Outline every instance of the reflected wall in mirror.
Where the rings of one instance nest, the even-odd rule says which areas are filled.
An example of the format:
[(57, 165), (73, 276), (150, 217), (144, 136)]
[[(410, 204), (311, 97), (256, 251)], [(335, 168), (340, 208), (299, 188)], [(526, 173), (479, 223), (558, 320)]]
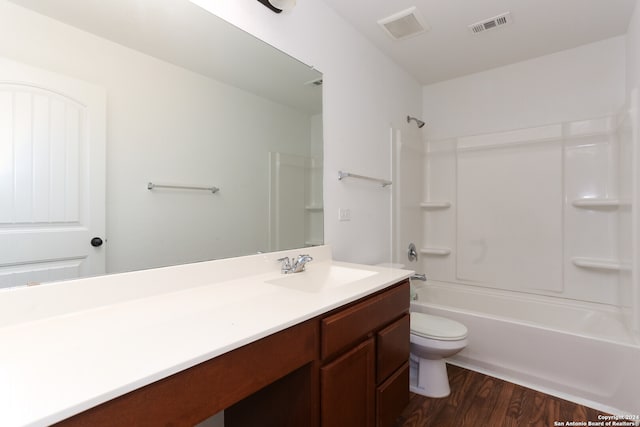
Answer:
[[(135, 270), (321, 244), (323, 240), (321, 74), (185, 0), (60, 0), (0, 0), (0, 267), (0, 287)], [(187, 189), (147, 188), (148, 183), (219, 188), (218, 192)], [(105, 244), (91, 246), (93, 237), (100, 237)]]

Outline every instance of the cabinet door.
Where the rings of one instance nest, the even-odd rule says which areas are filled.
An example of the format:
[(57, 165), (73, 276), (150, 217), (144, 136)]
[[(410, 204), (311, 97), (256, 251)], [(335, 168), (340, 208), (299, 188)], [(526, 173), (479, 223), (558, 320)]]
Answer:
[(382, 384), (377, 389), (377, 408), (376, 413), (377, 423), (377, 427), (392, 427), (405, 408), (409, 403), (409, 363), (407, 360), (403, 366), (394, 373)]
[(321, 382), (321, 426), (326, 427), (371, 427), (375, 425), (374, 419), (375, 411), (375, 350), (374, 339), (370, 338), (344, 354), (334, 361), (321, 368), (320, 378)]
[(407, 314), (377, 333), (377, 383), (379, 384), (386, 379), (401, 366), (409, 360), (410, 348), (410, 316)]

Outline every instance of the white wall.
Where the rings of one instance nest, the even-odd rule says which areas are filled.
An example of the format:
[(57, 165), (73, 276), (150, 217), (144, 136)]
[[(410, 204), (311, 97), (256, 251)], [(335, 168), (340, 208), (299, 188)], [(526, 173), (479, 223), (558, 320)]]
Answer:
[[(420, 115), (420, 85), (373, 46), (320, 0), (301, 0), (291, 12), (276, 15), (254, 0), (219, 1), (215, 0), (198, 0), (194, 1), (215, 14), (312, 66), (324, 73), (323, 100), (324, 135), (324, 173), (325, 241), (332, 245), (335, 258), (356, 262), (372, 263), (390, 260), (391, 219), (390, 198), (391, 191), (369, 183), (337, 180), (337, 172), (341, 170), (388, 179), (391, 175), (390, 125), (401, 127), (406, 114)], [(351, 222), (338, 222), (338, 207), (351, 209)]]
[[(268, 151), (277, 151), (308, 156), (310, 152), (311, 116), (118, 45), (3, 1), (0, 5), (0, 55), (105, 87), (107, 95), (107, 272), (124, 271), (182, 262), (240, 255), (267, 249), (268, 179)], [(216, 196), (206, 192), (151, 192), (146, 189), (147, 181), (216, 186), (222, 189)]]
[(471, 135), (531, 127), (560, 122), (600, 117), (616, 113), (624, 103), (625, 95), (625, 39), (621, 36), (586, 45), (573, 49), (426, 86), (423, 89), (423, 117), (429, 124), (427, 132), (428, 139), (444, 139), (452, 136)]

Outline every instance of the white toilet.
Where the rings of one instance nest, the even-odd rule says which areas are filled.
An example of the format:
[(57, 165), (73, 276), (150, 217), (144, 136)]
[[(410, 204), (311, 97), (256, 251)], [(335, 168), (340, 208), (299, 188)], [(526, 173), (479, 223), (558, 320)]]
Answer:
[(410, 336), (411, 369), (410, 374), (410, 390), (414, 393), (429, 397), (445, 397), (450, 394), (450, 390), (444, 358), (452, 356), (462, 350), (467, 344), (467, 328), (459, 322), (441, 317), (420, 313), (410, 312), (411, 331)]

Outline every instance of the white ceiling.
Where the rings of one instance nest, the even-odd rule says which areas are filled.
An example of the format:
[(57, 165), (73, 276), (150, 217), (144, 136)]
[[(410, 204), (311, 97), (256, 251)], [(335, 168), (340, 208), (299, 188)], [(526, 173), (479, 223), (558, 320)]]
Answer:
[[(423, 85), (489, 69), (571, 48), (625, 33), (636, 0), (322, 0)], [(185, 0), (9, 0), (18, 4), (98, 35), (181, 66), (235, 85), (243, 85), (252, 91), (273, 98), (296, 91), (281, 90), (288, 82), (312, 80), (313, 70), (303, 70), (302, 75), (295, 78), (282, 72), (286, 58), (267, 69), (266, 53), (256, 53), (248, 57), (234, 54), (251, 46), (258, 40), (239, 30), (233, 36), (229, 30), (232, 26)], [(412, 6), (416, 6), (432, 29), (408, 40), (392, 41), (378, 25), (376, 21)], [(510, 10), (513, 23), (475, 36), (468, 29), (468, 25)], [(312, 105), (304, 107), (310, 112), (318, 107), (321, 91), (317, 90)], [(265, 80), (267, 75), (274, 89), (258, 87), (257, 83)], [(299, 99), (281, 99), (288, 105), (304, 103), (303, 96)]]
[[(323, 0), (375, 45), (424, 85), (509, 64), (575, 47), (626, 33), (628, 25), (636, 0), (389, 0)], [(432, 29), (427, 32), (406, 40), (392, 41), (378, 25), (376, 21), (415, 5)], [(474, 36), (468, 29), (468, 25), (484, 19), (493, 17), (507, 11), (511, 11), (512, 23)]]
[(314, 114), (320, 112), (322, 106), (322, 88), (304, 83), (321, 78), (319, 72), (289, 56), (188, 1), (180, 0), (9, 0), (14, 3), (72, 26), (203, 75), (207, 76), (275, 101)]

